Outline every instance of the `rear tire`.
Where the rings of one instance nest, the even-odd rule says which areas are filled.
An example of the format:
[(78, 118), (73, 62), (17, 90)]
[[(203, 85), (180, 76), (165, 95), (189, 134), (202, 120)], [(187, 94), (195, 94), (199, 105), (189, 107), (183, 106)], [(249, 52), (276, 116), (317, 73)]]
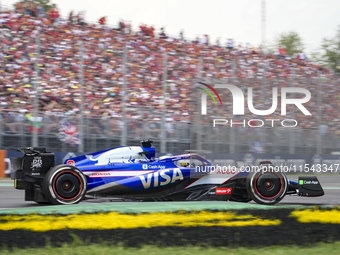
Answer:
[(278, 171), (274, 171), (273, 166), (268, 164), (266, 171), (260, 171), (248, 174), (246, 185), (248, 195), (257, 203), (259, 204), (272, 205), (277, 203), (283, 199), (286, 193), (288, 185), (288, 180), (284, 173)]
[(82, 172), (77, 167), (70, 165), (58, 165), (48, 171), (43, 181), (42, 187), (43, 189), (43, 193), (50, 203), (57, 205), (63, 204), (66, 205), (79, 203), (83, 198), (87, 190), (87, 183), (86, 178)]

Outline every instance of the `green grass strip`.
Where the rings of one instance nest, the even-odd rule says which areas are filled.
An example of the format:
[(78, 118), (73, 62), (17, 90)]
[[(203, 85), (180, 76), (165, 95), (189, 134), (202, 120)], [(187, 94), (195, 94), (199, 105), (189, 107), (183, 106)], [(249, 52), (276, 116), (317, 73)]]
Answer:
[(7, 254), (38, 255), (67, 255), (71, 254), (76, 255), (81, 255), (85, 254), (89, 255), (106, 254), (143, 255), (163, 254), (170, 255), (174, 254), (176, 255), (180, 254), (187, 255), (196, 254), (194, 255), (206, 254), (223, 255), (227, 254), (236, 255), (283, 255), (281, 254), (298, 255), (304, 254), (315, 255), (326, 254), (331, 255), (340, 253), (340, 242), (339, 242), (329, 244), (323, 243), (311, 245), (310, 247), (286, 246), (270, 246), (262, 248), (213, 248), (191, 247), (167, 247), (145, 246), (138, 248), (132, 248), (121, 246), (114, 246), (99, 244), (95, 244), (84, 246), (75, 244), (71, 245), (64, 245), (61, 247), (55, 248), (51, 247), (39, 248), (15, 249), (14, 250), (0, 249), (0, 253), (4, 255)]
[(146, 213), (159, 212), (180, 211), (205, 210), (236, 210), (257, 209), (268, 210), (273, 209), (292, 208), (290, 209), (306, 207), (301, 206), (270, 206), (251, 203), (244, 203), (220, 201), (187, 201), (185, 202), (116, 202), (94, 203), (90, 202), (73, 205), (64, 205), (38, 206), (14, 209), (0, 210), (0, 214), (30, 214), (34, 213), (39, 214), (71, 214), (83, 212), (89, 213), (104, 212), (136, 213)]

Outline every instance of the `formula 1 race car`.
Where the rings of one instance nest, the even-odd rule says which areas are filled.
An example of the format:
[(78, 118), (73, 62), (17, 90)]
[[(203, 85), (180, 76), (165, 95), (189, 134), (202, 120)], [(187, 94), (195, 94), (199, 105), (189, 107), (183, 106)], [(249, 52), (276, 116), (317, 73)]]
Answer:
[(11, 158), (11, 177), (14, 181), (16, 189), (25, 190), (25, 200), (40, 203), (63, 204), (75, 204), (86, 198), (109, 197), (147, 201), (168, 201), (211, 200), (247, 202), (253, 200), (257, 203), (271, 205), (279, 202), (286, 195), (296, 194), (300, 196), (321, 196), (325, 193), (316, 177), (299, 177), (299, 182), (288, 181), (284, 172), (276, 171), (270, 161), (262, 161), (256, 171), (252, 170), (250, 166), (241, 163), (237, 166), (230, 166), (218, 169), (198, 154), (186, 154), (174, 156), (166, 156), (155, 158), (155, 149), (152, 145), (152, 140), (142, 141), (142, 147), (135, 146), (131, 147), (125, 146), (97, 152), (68, 159), (61, 165), (55, 165), (55, 158), (53, 153), (47, 152), (45, 148), (26, 148), (18, 149), (25, 156)]

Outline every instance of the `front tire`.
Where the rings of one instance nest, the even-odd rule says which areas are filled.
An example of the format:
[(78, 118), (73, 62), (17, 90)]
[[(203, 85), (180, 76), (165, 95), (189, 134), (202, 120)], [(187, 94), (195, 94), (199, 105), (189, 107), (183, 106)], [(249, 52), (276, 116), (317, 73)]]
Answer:
[(274, 171), (274, 166), (270, 165), (262, 171), (255, 172), (248, 175), (246, 185), (248, 195), (257, 203), (259, 204), (272, 205), (277, 203), (283, 199), (286, 193), (288, 185), (288, 180), (284, 173), (276, 171)]
[(87, 190), (87, 183), (86, 178), (82, 172), (77, 167), (70, 165), (59, 165), (49, 170), (44, 179), (42, 186), (44, 195), (48, 200), (51, 204), (59, 205), (63, 204), (66, 205), (79, 203), (83, 198)]

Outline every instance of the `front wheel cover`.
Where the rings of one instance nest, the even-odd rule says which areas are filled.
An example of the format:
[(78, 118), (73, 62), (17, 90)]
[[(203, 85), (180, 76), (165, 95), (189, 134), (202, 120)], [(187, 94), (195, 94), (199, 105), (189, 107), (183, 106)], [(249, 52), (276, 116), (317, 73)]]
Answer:
[(266, 171), (260, 171), (248, 174), (246, 185), (248, 195), (256, 202), (260, 204), (272, 205), (277, 203), (283, 199), (286, 193), (288, 185), (288, 180), (284, 173), (279, 172), (277, 171), (270, 170)]
[(53, 204), (75, 204), (81, 201), (82, 198), (84, 197), (87, 190), (87, 183), (86, 178), (82, 172), (77, 167), (70, 165), (58, 165), (50, 170), (46, 175), (43, 182), (43, 192), (47, 199)]

